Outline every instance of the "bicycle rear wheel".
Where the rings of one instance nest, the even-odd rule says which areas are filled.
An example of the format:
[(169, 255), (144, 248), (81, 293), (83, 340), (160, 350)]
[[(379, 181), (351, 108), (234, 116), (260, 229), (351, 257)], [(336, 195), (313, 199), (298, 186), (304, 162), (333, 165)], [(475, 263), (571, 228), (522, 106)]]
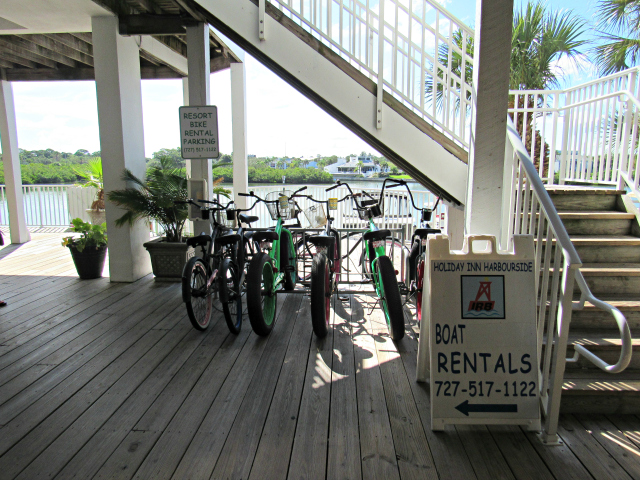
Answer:
[(419, 257), (417, 261), (416, 284), (416, 317), (419, 323), (422, 319), (422, 305), (423, 293), (424, 277), (425, 259), (424, 254)]
[(273, 262), (267, 253), (261, 252), (256, 255), (251, 261), (247, 275), (247, 304), (249, 319), (252, 327), (255, 333), (261, 336), (265, 336), (269, 334), (273, 328), (275, 319), (276, 307), (276, 297), (274, 279)]
[(378, 284), (381, 288), (381, 301), (387, 324), (392, 340), (398, 341), (404, 337), (404, 327), (405, 319), (398, 284), (393, 266), (390, 259), (386, 256), (380, 256), (374, 264), (374, 267), (378, 276)]
[(242, 298), (237, 269), (236, 265), (229, 259), (225, 259), (222, 264), (220, 271), (220, 299), (226, 323), (231, 333), (237, 334), (240, 332), (242, 324)]
[(311, 314), (313, 331), (317, 337), (323, 338), (327, 335), (330, 318), (330, 311), (331, 289), (329, 267), (329, 263), (325, 254), (319, 254), (314, 257), (312, 264), (310, 300)]
[(284, 273), (284, 278), (283, 282), (284, 290), (289, 291), (294, 290), (297, 279), (297, 263), (295, 251), (291, 251), (291, 247), (289, 239), (289, 235), (284, 234), (284, 231), (280, 238), (280, 271)]
[(188, 316), (194, 328), (201, 331), (206, 329), (209, 325), (212, 312), (212, 291), (207, 287), (208, 275), (207, 268), (204, 262), (200, 258), (194, 257), (188, 261), (183, 270), (182, 283), (182, 287), (183, 299), (186, 305)]

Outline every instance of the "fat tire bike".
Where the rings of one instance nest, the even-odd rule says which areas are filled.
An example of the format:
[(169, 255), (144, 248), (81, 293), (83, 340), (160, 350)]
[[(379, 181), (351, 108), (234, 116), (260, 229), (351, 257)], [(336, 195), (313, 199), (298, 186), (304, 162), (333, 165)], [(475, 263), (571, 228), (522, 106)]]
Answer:
[[(337, 292), (337, 288), (340, 277), (341, 251), (341, 241), (339, 233), (331, 227), (334, 218), (329, 215), (330, 209), (330, 200), (317, 200), (309, 195), (295, 195), (295, 197), (303, 197), (317, 204), (308, 208), (305, 213), (312, 227), (316, 227), (324, 224), (326, 230), (321, 234), (308, 236), (304, 235), (298, 242), (304, 242), (303, 250), (299, 247), (296, 251), (304, 253), (309, 252), (312, 256), (309, 280), (310, 284), (310, 302), (312, 326), (315, 334), (318, 338), (323, 338), (327, 335), (329, 327), (331, 298)], [(329, 192), (342, 185), (339, 183), (325, 190)], [(335, 200), (336, 204), (350, 198), (350, 194), (339, 200)], [(323, 206), (328, 210), (325, 217)], [(309, 244), (314, 248), (309, 248)]]
[[(242, 325), (242, 285), (244, 274), (244, 259), (247, 253), (251, 253), (253, 247), (240, 228), (237, 234), (230, 228), (238, 219), (248, 224), (256, 221), (258, 217), (250, 217), (242, 214), (242, 210), (232, 209), (233, 200), (224, 206), (215, 201), (200, 200), (196, 201), (191, 199), (186, 202), (200, 208), (202, 219), (210, 221), (212, 228), (211, 236), (204, 232), (197, 236), (187, 239), (187, 245), (201, 251), (201, 255), (195, 255), (186, 262), (182, 275), (182, 295), (191, 324), (198, 330), (205, 331), (209, 326), (214, 305), (214, 297), (218, 298), (227, 325), (230, 331), (235, 334), (239, 333)], [(203, 207), (202, 203), (215, 205), (211, 207)]]
[[(350, 186), (342, 181), (341, 185), (346, 186), (355, 202), (357, 212), (361, 220), (369, 221), (368, 229), (362, 235), (363, 243), (363, 269), (366, 274), (367, 266), (370, 273), (370, 278), (374, 285), (376, 293), (383, 310), (389, 333), (393, 341), (398, 341), (403, 338), (405, 329), (405, 321), (399, 286), (397, 281), (396, 274), (392, 261), (387, 255), (386, 250), (387, 238), (391, 237), (391, 232), (387, 229), (379, 229), (375, 224), (374, 219), (382, 216), (384, 209), (384, 191), (388, 183), (397, 182), (393, 179), (385, 179), (378, 200), (365, 193), (361, 194), (354, 194)], [(362, 195), (369, 196), (367, 200), (358, 200)]]
[(239, 193), (240, 196), (252, 197), (261, 202), (265, 203), (272, 218), (277, 223), (271, 230), (263, 231), (255, 231), (252, 238), (260, 247), (249, 263), (246, 281), (247, 309), (250, 322), (255, 333), (262, 336), (268, 335), (274, 326), (276, 316), (277, 292), (281, 290), (290, 291), (294, 289), (297, 279), (297, 261), (292, 234), (284, 225), (284, 221), (296, 217), (296, 206), (291, 197), (308, 187), (303, 187), (292, 194), (288, 191), (276, 192), (270, 192), (264, 199), (259, 197), (252, 191), (248, 193)]

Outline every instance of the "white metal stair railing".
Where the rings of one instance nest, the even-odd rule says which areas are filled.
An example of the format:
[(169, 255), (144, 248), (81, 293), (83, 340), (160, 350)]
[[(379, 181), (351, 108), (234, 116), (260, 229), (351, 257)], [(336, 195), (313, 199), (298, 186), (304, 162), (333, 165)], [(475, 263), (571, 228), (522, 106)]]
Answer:
[[(269, 0), (267, 1), (379, 85), (419, 116), (436, 127), (464, 148), (469, 146), (469, 122), (473, 105), (471, 84), (465, 80), (472, 70), (473, 58), (467, 51), (474, 34), (472, 30), (437, 3), (426, 0)], [(377, 126), (381, 126), (382, 89), (378, 89), (378, 113)], [(260, 17), (264, 18), (264, 1), (260, 0)], [(379, 36), (381, 16), (383, 20), (383, 35)], [(268, 33), (262, 30), (260, 35), (268, 40)]]
[[(504, 196), (503, 203), (506, 213), (502, 239), (503, 245), (515, 234), (532, 234), (535, 239), (535, 257), (536, 289), (538, 309), (537, 329), (538, 339), (538, 359), (540, 367), (540, 392), (541, 406), (545, 417), (541, 438), (544, 443), (557, 443), (557, 428), (565, 366), (570, 322), (573, 309), (581, 309), (586, 301), (612, 314), (619, 327), (622, 345), (619, 361), (614, 365), (609, 365), (582, 346), (574, 345), (576, 356), (568, 361), (576, 361), (578, 355), (582, 355), (600, 368), (610, 373), (618, 373), (627, 367), (631, 359), (632, 346), (630, 330), (624, 315), (614, 307), (595, 298), (589, 289), (580, 271), (581, 261), (546, 189), (512, 120), (507, 117), (507, 142), (505, 158)], [(578, 284), (582, 294), (579, 302), (573, 302), (574, 281)], [(542, 358), (542, 347), (545, 334), (547, 347)]]
[[(511, 91), (513, 103), (509, 110), (512, 115), (530, 155), (538, 166), (538, 173), (547, 184), (564, 184), (568, 182), (584, 184), (617, 186), (622, 189), (625, 183), (638, 195), (640, 180), (638, 142), (639, 133), (640, 91), (640, 68), (636, 67), (564, 90), (526, 91)], [(541, 138), (545, 140), (548, 153), (542, 146)], [(535, 142), (528, 137), (536, 132)], [(530, 125), (523, 132), (522, 125)]]

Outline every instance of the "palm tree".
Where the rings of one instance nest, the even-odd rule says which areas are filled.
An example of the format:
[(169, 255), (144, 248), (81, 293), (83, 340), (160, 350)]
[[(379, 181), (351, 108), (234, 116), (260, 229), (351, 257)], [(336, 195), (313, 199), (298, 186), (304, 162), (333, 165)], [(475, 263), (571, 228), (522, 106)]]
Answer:
[[(559, 11), (547, 10), (543, 3), (529, 1), (523, 10), (515, 12), (513, 20), (510, 83), (510, 90), (539, 90), (558, 86), (561, 73), (557, 66), (557, 62), (564, 57), (576, 63), (581, 56), (580, 48), (587, 42), (579, 39), (585, 32), (586, 21), (568, 11)], [(435, 100), (440, 107), (443, 91), (444, 65), (448, 65), (450, 52), (447, 44), (440, 42), (436, 71), (436, 75), (440, 80), (436, 89)], [(466, 62), (464, 75), (462, 75), (462, 55), (454, 48), (451, 59), (451, 72), (470, 86), (473, 82), (472, 64)], [(452, 35), (451, 41), (459, 50), (463, 49), (463, 32), (457, 29)], [(425, 84), (425, 91), (429, 100), (433, 101), (433, 78), (428, 78)], [(474, 39), (469, 36), (466, 42), (465, 50), (468, 56), (473, 57), (474, 49)], [(449, 88), (460, 91), (460, 82), (452, 77), (449, 81)]]
[(597, 5), (599, 12), (597, 16), (597, 26), (600, 39), (605, 42), (591, 50), (595, 55), (595, 62), (601, 74), (605, 75), (624, 70), (638, 63), (640, 59), (640, 0), (600, 0)]
[(103, 172), (101, 158), (91, 158), (88, 162), (74, 169), (75, 173), (87, 181), (81, 187), (93, 187), (97, 189), (96, 198), (91, 205), (91, 209), (97, 211), (105, 209), (104, 199)]

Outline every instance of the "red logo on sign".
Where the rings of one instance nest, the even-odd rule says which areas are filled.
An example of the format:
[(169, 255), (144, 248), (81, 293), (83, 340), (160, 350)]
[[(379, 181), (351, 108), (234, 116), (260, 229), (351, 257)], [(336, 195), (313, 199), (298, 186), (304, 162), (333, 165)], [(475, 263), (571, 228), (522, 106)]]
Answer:
[[(468, 311), (473, 311), (471, 310), (480, 311), (484, 310), (488, 311), (493, 310), (496, 302), (491, 300), (491, 282), (487, 281), (483, 282), (481, 280), (478, 292), (474, 301), (471, 301), (469, 305)], [(481, 298), (484, 294), (486, 300), (482, 302)]]

